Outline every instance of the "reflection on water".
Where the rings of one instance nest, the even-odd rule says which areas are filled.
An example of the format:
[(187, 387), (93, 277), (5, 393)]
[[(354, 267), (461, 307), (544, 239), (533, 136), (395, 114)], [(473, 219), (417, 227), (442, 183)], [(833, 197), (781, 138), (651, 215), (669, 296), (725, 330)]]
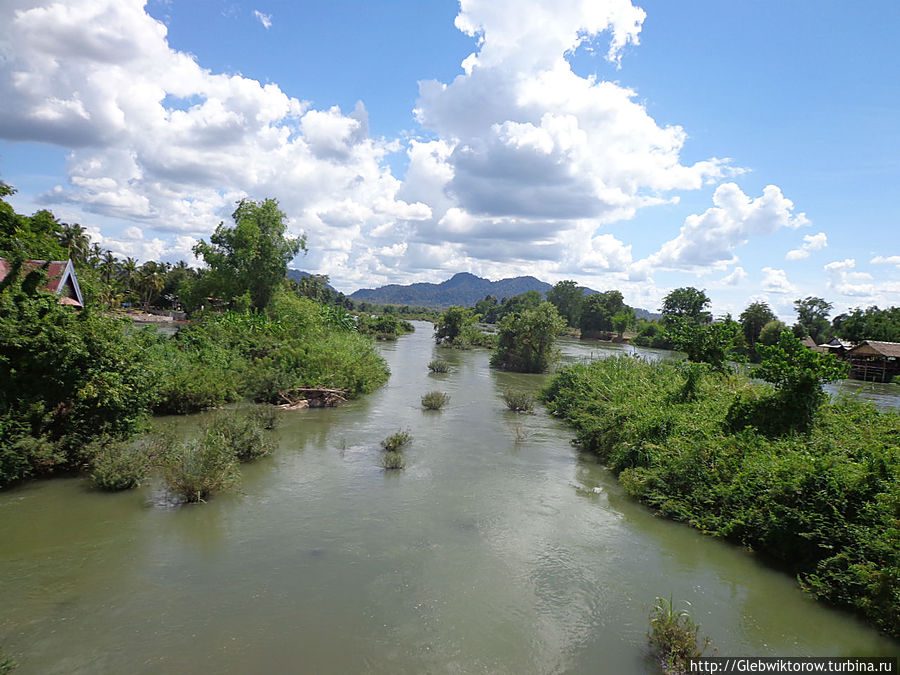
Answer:
[[(893, 655), (899, 647), (846, 616), (808, 600), (790, 577), (761, 565), (751, 554), (659, 518), (625, 496), (608, 472), (570, 446), (571, 432), (546, 414), (518, 415), (507, 411), (499, 395), (505, 388), (538, 388), (547, 378), (491, 371), (486, 351), (447, 351), (433, 347), (430, 325), (418, 323), (416, 333), (380, 347), (393, 370), (389, 384), (372, 395), (339, 408), (284, 412), (276, 455), (245, 467), (240, 490), (191, 507), (160, 507), (158, 486), (116, 495), (93, 492), (78, 478), (38, 482), (0, 493), (0, 645), (18, 657), (22, 673), (329, 672), (645, 673), (647, 616), (657, 594), (692, 601), (696, 617), (723, 655)], [(379, 468), (379, 440), (402, 427), (413, 433), (405, 472), (386, 473)], [(432, 388), (451, 394), (450, 406), (439, 412), (422, 412), (418, 399)], [(453, 364), (451, 373), (432, 376), (425, 365), (438, 354)], [(569, 341), (562, 347), (571, 359), (605, 348)], [(200, 416), (174, 419), (184, 434), (195, 428)]]

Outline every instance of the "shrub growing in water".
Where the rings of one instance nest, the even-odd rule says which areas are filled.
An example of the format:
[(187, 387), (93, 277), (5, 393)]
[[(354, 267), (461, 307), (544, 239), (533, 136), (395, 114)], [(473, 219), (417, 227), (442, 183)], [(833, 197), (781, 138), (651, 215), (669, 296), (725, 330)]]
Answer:
[(658, 597), (650, 618), (650, 631), (648, 635), (651, 648), (665, 675), (679, 675), (690, 672), (689, 659), (700, 657), (709, 644), (709, 638), (699, 639), (699, 628), (688, 611), (675, 611), (671, 597), (669, 599)]
[(13, 658), (9, 656), (0, 648), (0, 675), (4, 675), (11, 672), (18, 667), (19, 664)]
[(389, 451), (384, 454), (382, 461), (382, 465), (386, 470), (405, 469), (405, 460), (401, 452)]
[(212, 493), (232, 487), (238, 481), (238, 462), (232, 450), (221, 435), (206, 431), (200, 438), (191, 439), (172, 448), (164, 457), (161, 468), (163, 477), (168, 490), (181, 498), (186, 503), (203, 501)]
[(388, 452), (399, 452), (412, 441), (412, 436), (408, 430), (400, 430), (381, 441), (381, 447)]
[(423, 407), (429, 410), (439, 410), (445, 406), (449, 401), (451, 397), (447, 394), (436, 390), (427, 393), (422, 397), (421, 402)]
[(207, 436), (219, 436), (229, 450), (239, 462), (247, 462), (271, 454), (274, 444), (271, 438), (265, 432), (261, 423), (249, 413), (222, 412), (212, 417), (205, 423), (205, 431)]
[(140, 442), (128, 444), (110, 439), (104, 439), (104, 441), (98, 442), (88, 449), (88, 453), (92, 456), (91, 462), (90, 477), (93, 484), (100, 489), (111, 491), (119, 491), (138, 487), (146, 477), (151, 467), (151, 460), (146, 444)]
[(428, 363), (429, 371), (433, 373), (440, 374), (444, 374), (450, 372), (450, 364), (446, 361), (442, 359), (435, 359)]
[(507, 406), (511, 411), (518, 412), (532, 412), (534, 407), (534, 396), (531, 392), (515, 390), (507, 390), (502, 393), (502, 397)]

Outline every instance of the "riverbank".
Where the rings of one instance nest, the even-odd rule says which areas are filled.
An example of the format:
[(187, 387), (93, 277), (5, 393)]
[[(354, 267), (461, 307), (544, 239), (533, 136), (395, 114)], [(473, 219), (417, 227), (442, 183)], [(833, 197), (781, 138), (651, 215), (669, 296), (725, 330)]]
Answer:
[(743, 377), (706, 374), (697, 382), (694, 396), (685, 396), (685, 376), (674, 364), (648, 363), (625, 357), (566, 367), (549, 385), (548, 408), (576, 429), (578, 446), (597, 455), (618, 477), (626, 492), (669, 518), (687, 523), (703, 532), (753, 548), (799, 577), (802, 586), (815, 596), (858, 613), (889, 634), (900, 635), (900, 475), (900, 413), (876, 410), (873, 406), (845, 399), (826, 404), (810, 433), (769, 438), (748, 428), (736, 433), (727, 432), (726, 417), (732, 401), (740, 394), (752, 396), (756, 387)]

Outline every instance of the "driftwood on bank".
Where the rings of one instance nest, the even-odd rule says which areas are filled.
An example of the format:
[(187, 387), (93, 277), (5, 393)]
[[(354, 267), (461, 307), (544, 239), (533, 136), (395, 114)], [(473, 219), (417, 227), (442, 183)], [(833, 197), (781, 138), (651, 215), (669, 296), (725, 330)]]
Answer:
[(278, 406), (280, 409), (294, 410), (312, 407), (333, 407), (346, 401), (346, 390), (309, 387), (299, 387), (279, 392), (279, 396), (286, 402)]

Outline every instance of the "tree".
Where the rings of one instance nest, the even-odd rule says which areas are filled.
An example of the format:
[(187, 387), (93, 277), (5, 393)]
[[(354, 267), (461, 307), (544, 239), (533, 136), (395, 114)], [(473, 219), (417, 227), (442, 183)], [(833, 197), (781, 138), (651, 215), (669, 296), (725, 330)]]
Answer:
[(627, 307), (624, 302), (622, 293), (617, 290), (611, 290), (605, 292), (588, 296), (584, 298), (579, 326), (583, 334), (591, 332), (613, 331), (613, 318)]
[(711, 304), (704, 290), (699, 290), (693, 287), (674, 288), (664, 299), (664, 303), (660, 310), (664, 316), (664, 321), (667, 325), (674, 318), (685, 318), (695, 323), (709, 323), (712, 319), (712, 314), (705, 309)]
[(474, 312), (482, 317), (481, 320), (485, 323), (496, 323), (498, 311), (500, 306), (496, 298), (492, 295), (488, 295), (484, 298), (476, 302), (474, 306)]
[(833, 305), (818, 297), (809, 296), (802, 300), (795, 300), (794, 304), (798, 317), (794, 329), (795, 333), (800, 337), (810, 336), (817, 344), (827, 339), (827, 333), (830, 328), (830, 323), (827, 317)]
[(560, 316), (564, 318), (569, 326), (574, 328), (579, 326), (579, 322), (582, 310), (584, 289), (571, 280), (563, 280), (554, 285), (546, 294), (546, 299), (555, 306)]
[(710, 324), (698, 323), (686, 317), (673, 317), (667, 331), (675, 349), (686, 352), (689, 361), (700, 363), (709, 363), (716, 371), (728, 372), (727, 360), (740, 360), (740, 346), (744, 343), (740, 325), (728, 317)]
[(504, 300), (496, 315), (497, 322), (507, 315), (516, 312), (520, 312), (529, 309), (536, 309), (544, 300), (540, 292), (534, 290), (519, 294)]
[(274, 292), (285, 278), (288, 262), (302, 250), (306, 251), (305, 235), (298, 238), (285, 237), (285, 214), (279, 209), (277, 200), (269, 198), (261, 203), (245, 199), (240, 201), (232, 216), (236, 226), (228, 227), (221, 222), (208, 242), (201, 240), (193, 248), (194, 254), (203, 259), (210, 269), (211, 292), (232, 303), (238, 302), (241, 295), (249, 294), (252, 308), (261, 309), (266, 307)]
[(436, 343), (440, 344), (446, 343), (452, 344), (462, 335), (467, 327), (475, 326), (476, 321), (471, 309), (459, 306), (452, 306), (444, 312), (435, 324), (435, 331), (434, 335)]
[(566, 325), (552, 304), (545, 301), (536, 308), (510, 314), (503, 318), (499, 326), (499, 333), (497, 346), (490, 363), (500, 369), (522, 372), (540, 373), (547, 369), (555, 355), (554, 347), (556, 336), (565, 330)]
[(747, 345), (751, 348), (759, 340), (759, 336), (764, 326), (777, 318), (767, 303), (763, 302), (753, 302), (739, 315), (741, 325)]
[(758, 344), (771, 346), (777, 343), (780, 338), (781, 333), (787, 328), (785, 324), (778, 320), (772, 320), (765, 325), (760, 332), (758, 339)]

